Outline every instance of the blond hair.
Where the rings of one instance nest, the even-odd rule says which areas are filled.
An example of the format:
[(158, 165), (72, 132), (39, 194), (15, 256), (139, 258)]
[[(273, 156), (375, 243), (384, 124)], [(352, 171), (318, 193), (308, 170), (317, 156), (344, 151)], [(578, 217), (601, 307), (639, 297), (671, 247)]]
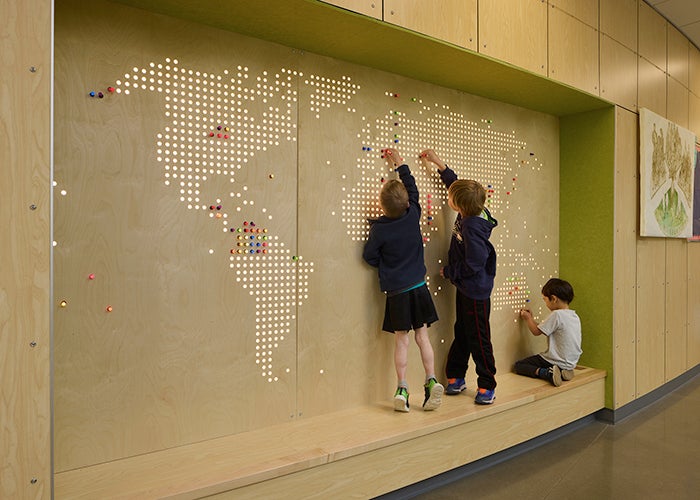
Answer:
[(483, 186), (475, 180), (456, 180), (448, 187), (448, 196), (451, 196), (452, 201), (455, 206), (463, 216), (479, 216), (483, 210), (486, 198), (486, 192)]
[(386, 216), (393, 219), (401, 217), (405, 212), (408, 206), (408, 194), (404, 184), (399, 180), (393, 179), (386, 182), (380, 193), (380, 202), (383, 210)]

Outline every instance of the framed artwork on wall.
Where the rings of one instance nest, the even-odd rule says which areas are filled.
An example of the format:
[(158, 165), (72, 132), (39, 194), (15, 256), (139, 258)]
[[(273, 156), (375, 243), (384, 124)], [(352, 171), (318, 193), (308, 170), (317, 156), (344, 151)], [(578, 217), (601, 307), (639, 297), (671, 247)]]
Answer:
[[(692, 237), (688, 239), (691, 241), (700, 242), (700, 201), (693, 204), (693, 216)], [(694, 199), (700, 200), (700, 176), (695, 175), (694, 180)], [(696, 170), (700, 162), (700, 144), (696, 143), (695, 146), (695, 166)]]
[(694, 172), (696, 161), (696, 138), (693, 133), (662, 117), (645, 108), (640, 108), (640, 236), (676, 238), (691, 238), (693, 234), (693, 200), (695, 188), (694, 179)]

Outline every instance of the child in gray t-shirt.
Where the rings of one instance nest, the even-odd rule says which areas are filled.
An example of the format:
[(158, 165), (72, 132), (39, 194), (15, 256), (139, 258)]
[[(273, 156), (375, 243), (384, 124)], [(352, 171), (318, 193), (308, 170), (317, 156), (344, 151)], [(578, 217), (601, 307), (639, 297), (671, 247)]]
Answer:
[(525, 321), (531, 333), (536, 336), (543, 334), (547, 336), (548, 342), (548, 349), (544, 352), (515, 362), (515, 370), (517, 374), (549, 380), (554, 386), (560, 386), (563, 380), (571, 380), (574, 375), (574, 369), (582, 352), (581, 347), (581, 324), (578, 315), (568, 306), (574, 297), (573, 287), (567, 282), (557, 278), (551, 278), (542, 289), (542, 294), (546, 305), (551, 313), (539, 326), (535, 321), (529, 309), (522, 309), (519, 314)]

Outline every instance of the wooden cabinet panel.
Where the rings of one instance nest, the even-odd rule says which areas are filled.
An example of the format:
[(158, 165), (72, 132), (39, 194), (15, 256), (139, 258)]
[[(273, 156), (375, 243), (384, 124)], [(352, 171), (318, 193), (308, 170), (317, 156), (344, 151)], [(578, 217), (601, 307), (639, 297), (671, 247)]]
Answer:
[(662, 116), (666, 116), (666, 73), (660, 69), (643, 57), (638, 57), (638, 104), (639, 108), (647, 108), (656, 113)]
[(691, 92), (688, 92), (688, 104), (689, 118), (688, 129), (695, 133), (697, 137), (700, 136), (700, 98)]
[(549, 3), (552, 8), (559, 9), (565, 12), (591, 27), (598, 29), (599, 17), (599, 9), (598, 0), (549, 0)]
[(688, 367), (693, 367), (700, 364), (700, 243), (695, 242), (689, 244), (688, 251), (688, 302), (689, 306), (688, 315), (688, 350), (687, 357)]
[(541, 0), (480, 0), (478, 5), (479, 33), (479, 41), (478, 48), (480, 53), (490, 56), (542, 75), (547, 76), (547, 3)]
[(477, 0), (384, 0), (384, 20), (391, 23), (473, 50), (477, 50)]
[(696, 96), (700, 97), (700, 50), (691, 45), (689, 48), (689, 88)]
[(688, 128), (689, 114), (689, 92), (686, 87), (669, 76), (667, 79), (667, 118), (671, 121), (685, 128)]
[(52, 2), (45, 0), (28, 0), (20, 2), (0, 2), (0, 72), (0, 168), (2, 179), (0, 183), (0, 263), (0, 389), (0, 499), (52, 499), (51, 358), (51, 212), (52, 58)]
[(674, 27), (670, 25), (668, 27), (668, 74), (684, 86), (688, 88), (689, 62), (689, 48), (690, 44), (687, 38)]
[(638, 53), (653, 64), (664, 71), (667, 71), (667, 41), (666, 32), (668, 23), (664, 18), (644, 2), (640, 2), (639, 9), (638, 36)]
[(382, 19), (382, 0), (320, 0), (326, 3), (334, 5), (362, 14), (380, 19)]
[(601, 96), (631, 111), (637, 111), (637, 55), (629, 49), (606, 35), (600, 34), (601, 47), (600, 54), (600, 66)]
[(642, 396), (659, 387), (664, 383), (665, 363), (665, 338), (665, 240), (660, 238), (644, 238), (637, 241), (637, 316), (636, 385), (637, 397)]
[(599, 95), (599, 48), (598, 31), (572, 17), (558, 9), (550, 9), (548, 25), (549, 41), (549, 60), (549, 77), (595, 95)]
[(636, 388), (635, 372), (636, 348), (636, 258), (638, 161), (638, 119), (636, 114), (619, 107), (616, 111), (615, 172), (614, 204), (615, 222), (614, 251), (614, 286), (613, 329), (614, 343), (613, 364), (614, 408), (618, 408), (634, 400)]
[(637, 30), (638, 8), (638, 0), (600, 0), (600, 31), (622, 44), (632, 51), (637, 52)]
[(687, 368), (687, 329), (688, 307), (688, 284), (687, 241), (683, 239), (666, 239), (666, 317), (665, 340), (665, 382), (669, 381), (685, 372)]

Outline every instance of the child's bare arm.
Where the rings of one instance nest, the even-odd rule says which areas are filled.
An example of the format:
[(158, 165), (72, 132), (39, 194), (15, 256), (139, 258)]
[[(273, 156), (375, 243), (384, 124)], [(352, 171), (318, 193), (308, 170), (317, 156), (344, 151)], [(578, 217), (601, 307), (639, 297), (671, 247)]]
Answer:
[(520, 309), (520, 315), (525, 321), (531, 333), (536, 336), (542, 335), (543, 333), (539, 328), (532, 315), (531, 311), (528, 309)]

